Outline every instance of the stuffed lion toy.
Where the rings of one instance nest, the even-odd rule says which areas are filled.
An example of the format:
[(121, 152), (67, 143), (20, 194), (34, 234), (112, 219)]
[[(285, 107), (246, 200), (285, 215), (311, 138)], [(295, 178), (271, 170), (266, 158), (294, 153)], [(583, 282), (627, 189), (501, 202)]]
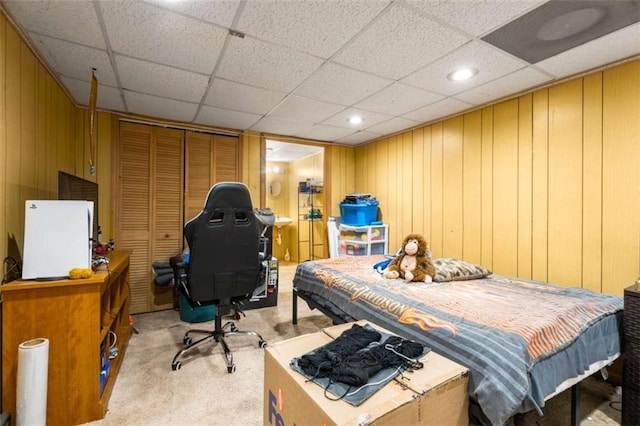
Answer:
[(428, 252), (428, 244), (424, 237), (418, 234), (409, 234), (403, 241), (400, 254), (393, 259), (389, 264), (383, 275), (385, 278), (394, 279), (401, 278), (408, 282), (422, 282), (431, 283), (436, 274), (436, 269), (432, 262)]

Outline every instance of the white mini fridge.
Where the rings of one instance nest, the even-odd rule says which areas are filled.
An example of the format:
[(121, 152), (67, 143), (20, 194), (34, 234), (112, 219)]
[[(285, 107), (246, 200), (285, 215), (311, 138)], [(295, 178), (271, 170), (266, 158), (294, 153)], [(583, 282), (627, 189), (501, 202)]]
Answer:
[(92, 255), (93, 202), (89, 201), (61, 200), (27, 200), (25, 204), (25, 227), (23, 253), (22, 279), (62, 279), (67, 277), (72, 268), (91, 268)]

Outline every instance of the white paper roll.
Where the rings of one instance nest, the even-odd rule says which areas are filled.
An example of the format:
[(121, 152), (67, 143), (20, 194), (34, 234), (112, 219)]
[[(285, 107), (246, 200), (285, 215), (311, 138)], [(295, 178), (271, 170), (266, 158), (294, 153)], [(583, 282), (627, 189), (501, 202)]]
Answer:
[(16, 390), (16, 423), (18, 426), (25, 425), (46, 425), (48, 370), (49, 340), (45, 338), (37, 338), (23, 342), (19, 345), (18, 350), (17, 389)]

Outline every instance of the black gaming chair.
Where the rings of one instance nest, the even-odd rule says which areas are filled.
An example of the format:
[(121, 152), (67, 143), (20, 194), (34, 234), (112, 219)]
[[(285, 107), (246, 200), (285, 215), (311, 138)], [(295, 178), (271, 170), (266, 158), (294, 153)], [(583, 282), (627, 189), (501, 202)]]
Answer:
[[(238, 318), (242, 312), (238, 303), (249, 298), (260, 283), (262, 263), (260, 248), (261, 226), (253, 209), (249, 190), (244, 184), (235, 182), (223, 182), (214, 185), (210, 190), (202, 212), (184, 225), (184, 234), (189, 247), (189, 261), (185, 263), (180, 255), (169, 260), (174, 270), (174, 278), (178, 291), (182, 291), (192, 307), (216, 305), (215, 330), (203, 330), (195, 329), (187, 331), (183, 338), (184, 348), (175, 355), (172, 362), (172, 370), (181, 369), (181, 357), (191, 349), (203, 343), (214, 340), (223, 346), (229, 374), (235, 371), (232, 352), (224, 339), (229, 336), (242, 335), (258, 336), (260, 347), (265, 347), (267, 342), (256, 332), (238, 330), (234, 322), (229, 321), (222, 325), (222, 316), (232, 313)], [(190, 334), (205, 334), (201, 339), (193, 341)]]

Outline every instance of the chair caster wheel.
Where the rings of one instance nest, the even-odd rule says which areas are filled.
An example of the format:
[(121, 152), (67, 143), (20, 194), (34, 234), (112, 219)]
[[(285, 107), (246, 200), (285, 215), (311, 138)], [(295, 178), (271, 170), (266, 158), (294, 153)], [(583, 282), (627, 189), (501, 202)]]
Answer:
[(238, 330), (237, 326), (233, 323), (230, 326), (230, 331), (234, 332)]
[(181, 367), (181, 362), (179, 361), (172, 363), (172, 370), (175, 371), (180, 369)]
[(267, 342), (265, 341), (260, 341), (259, 343), (259, 347), (261, 348), (265, 348), (267, 346)]
[(192, 341), (191, 337), (187, 336), (184, 336), (183, 341), (183, 342), (185, 346), (189, 346), (192, 342)]
[(234, 373), (236, 370), (236, 366), (234, 365), (230, 366), (228, 366), (227, 369), (229, 374)]

